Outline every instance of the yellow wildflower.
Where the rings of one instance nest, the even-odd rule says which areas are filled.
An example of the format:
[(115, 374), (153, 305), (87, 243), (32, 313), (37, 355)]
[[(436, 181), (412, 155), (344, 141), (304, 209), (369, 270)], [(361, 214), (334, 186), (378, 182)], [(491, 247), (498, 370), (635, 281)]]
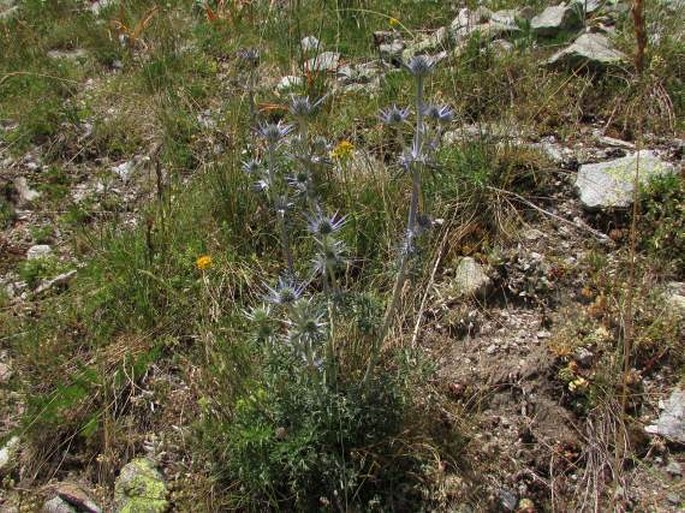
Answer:
[(330, 153), (330, 157), (335, 160), (345, 160), (351, 157), (354, 150), (354, 146), (349, 140), (343, 140), (336, 145), (336, 146)]
[(389, 20), (389, 25), (394, 28), (400, 25), (400, 21), (396, 18), (394, 17), (390, 17)]
[(212, 257), (208, 255), (202, 255), (196, 259), (196, 266), (199, 270), (203, 271), (208, 269), (212, 266), (213, 260), (212, 262)]

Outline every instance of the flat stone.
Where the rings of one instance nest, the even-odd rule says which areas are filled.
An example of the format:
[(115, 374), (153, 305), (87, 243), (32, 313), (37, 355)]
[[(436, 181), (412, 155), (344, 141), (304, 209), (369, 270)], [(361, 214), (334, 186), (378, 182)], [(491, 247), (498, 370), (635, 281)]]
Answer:
[(340, 57), (340, 53), (327, 51), (328, 52), (323, 52), (313, 58), (308, 60), (306, 64), (306, 69), (310, 71), (335, 71), (339, 65)]
[(400, 58), (405, 48), (405, 44), (401, 40), (397, 40), (389, 43), (381, 43), (378, 47), (379, 53), (381, 58), (387, 61), (391, 61)]
[(322, 44), (315, 36), (309, 35), (301, 39), (300, 45), (303, 53), (306, 54), (320, 51), (324, 48)]
[(17, 436), (13, 436), (0, 450), (0, 475), (2, 475), (8, 468), (12, 466), (14, 458), (15, 458), (19, 450), (20, 442), (20, 438)]
[(567, 5), (563, 3), (558, 5), (548, 7), (540, 14), (534, 17), (531, 21), (531, 30), (538, 36), (548, 37), (557, 35), (561, 33), (581, 28), (582, 26), (582, 10), (575, 4)]
[(60, 497), (56, 496), (49, 500), (44, 503), (41, 510), (42, 513), (77, 513), (77, 509), (76, 509), (66, 501)]
[(26, 177), (18, 177), (14, 179), (13, 183), (19, 199), (18, 206), (22, 207), (32, 202), (40, 197), (40, 192), (30, 188), (27, 181)]
[(84, 49), (77, 49), (73, 50), (51, 50), (46, 53), (49, 58), (57, 60), (62, 59), (73, 61), (81, 60), (88, 56), (88, 52)]
[(2, 384), (7, 383), (13, 374), (11, 367), (6, 363), (2, 362), (0, 362), (0, 384)]
[(115, 513), (164, 513), (170, 508), (166, 497), (168, 492), (165, 481), (153, 462), (146, 458), (137, 458), (125, 465), (115, 483), (114, 497), (116, 505)]
[(681, 477), (682, 475), (682, 468), (679, 462), (675, 461), (670, 461), (668, 465), (666, 466), (665, 470), (668, 474), (672, 476)]
[(60, 483), (56, 490), (57, 495), (65, 501), (77, 508), (80, 511), (88, 513), (102, 513), (101, 509), (81, 486), (71, 483)]
[(112, 172), (116, 174), (122, 181), (126, 182), (129, 178), (135, 167), (135, 162), (132, 160), (120, 164), (111, 168)]
[(42, 244), (31, 246), (28, 250), (26, 254), (27, 260), (32, 260), (40, 258), (44, 258), (52, 254), (52, 248), (48, 245)]
[(663, 294), (665, 303), (670, 311), (676, 314), (683, 319), (685, 319), (685, 282), (668, 282), (665, 293)]
[(662, 436), (670, 441), (685, 444), (685, 390), (681, 389), (675, 389), (664, 405), (661, 413), (655, 424), (650, 425), (645, 428), (646, 433)]
[[(624, 157), (609, 161), (581, 166), (578, 172), (575, 185), (579, 192), (581, 202), (586, 210), (594, 210), (608, 208), (626, 208), (632, 204), (635, 176), (638, 159), (638, 152)], [(647, 185), (652, 178), (676, 172), (674, 165), (661, 160), (652, 150), (641, 150), (639, 154), (639, 185)]]
[(463, 257), (460, 261), (455, 270), (454, 282), (451, 288), (454, 290), (457, 296), (471, 296), (482, 297), (486, 296), (491, 285), (491, 280), (485, 272), (482, 266), (470, 257)]
[(568, 47), (554, 54), (546, 63), (551, 66), (563, 66), (573, 68), (586, 66), (592, 69), (599, 69), (620, 64), (626, 61), (627, 57), (621, 52), (615, 49), (607, 37), (598, 33), (587, 33), (580, 36)]

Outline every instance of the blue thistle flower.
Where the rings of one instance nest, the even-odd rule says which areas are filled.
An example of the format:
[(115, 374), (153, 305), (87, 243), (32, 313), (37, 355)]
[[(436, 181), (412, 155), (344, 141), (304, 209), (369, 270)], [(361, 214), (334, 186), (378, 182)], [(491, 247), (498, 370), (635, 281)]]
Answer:
[(313, 103), (311, 102), (309, 97), (293, 96), (291, 98), (289, 109), (291, 114), (296, 118), (301, 120), (311, 116), (319, 105), (323, 102), (324, 98), (322, 98)]
[(249, 175), (252, 174), (256, 174), (260, 172), (262, 168), (262, 164), (261, 160), (257, 159), (250, 159), (242, 163), (242, 171)]
[(383, 110), (379, 113), (379, 117), (382, 123), (386, 125), (395, 125), (403, 123), (408, 118), (409, 114), (409, 108), (405, 108), (403, 109), (399, 108), (395, 105), (385, 110)]
[(252, 190), (259, 193), (267, 191), (269, 188), (269, 184), (267, 180), (265, 179), (260, 179), (253, 183), (252, 187), (251, 185)]
[(296, 284), (294, 280), (290, 278), (279, 277), (278, 284), (273, 288), (266, 285), (265, 286), (267, 293), (264, 299), (269, 303), (280, 305), (287, 305), (296, 302), (301, 296), (304, 289), (304, 284)]
[(296, 173), (286, 177), (287, 184), (297, 191), (297, 193), (303, 194), (312, 190), (313, 184), (312, 178), (310, 173), (306, 169), (302, 169)]
[(324, 236), (333, 234), (342, 228), (346, 221), (346, 216), (338, 216), (337, 212), (330, 216), (324, 215), (322, 211), (320, 210), (308, 218), (308, 228), (311, 233), (316, 236)]
[(452, 121), (454, 116), (453, 112), (449, 106), (443, 105), (428, 104), (422, 107), (422, 113), (426, 118), (439, 123), (447, 123)]
[(278, 143), (291, 132), (293, 127), (290, 125), (284, 125), (280, 121), (277, 123), (261, 124), (258, 129), (258, 134), (266, 140), (267, 144), (274, 146)]
[(245, 48), (238, 51), (237, 54), (238, 58), (242, 60), (246, 64), (256, 67), (259, 62), (260, 58), (260, 53), (258, 49), (252, 48)]
[(420, 79), (424, 78), (433, 72), (436, 62), (434, 59), (426, 55), (416, 55), (410, 59), (410, 60), (405, 66), (408, 70), (415, 78)]

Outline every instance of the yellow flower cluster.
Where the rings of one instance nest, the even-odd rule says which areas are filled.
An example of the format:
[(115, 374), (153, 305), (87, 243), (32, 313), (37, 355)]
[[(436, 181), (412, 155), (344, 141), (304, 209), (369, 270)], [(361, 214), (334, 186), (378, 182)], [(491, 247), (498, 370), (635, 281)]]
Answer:
[(400, 25), (400, 21), (396, 18), (394, 17), (390, 17), (389, 20), (389, 25), (394, 28)]
[(212, 265), (213, 261), (211, 256), (207, 255), (202, 255), (196, 259), (196, 266), (199, 270), (203, 271), (209, 269)]
[(343, 140), (336, 145), (336, 146), (330, 153), (330, 157), (335, 160), (344, 160), (349, 159), (352, 155), (354, 151), (354, 146), (349, 140)]

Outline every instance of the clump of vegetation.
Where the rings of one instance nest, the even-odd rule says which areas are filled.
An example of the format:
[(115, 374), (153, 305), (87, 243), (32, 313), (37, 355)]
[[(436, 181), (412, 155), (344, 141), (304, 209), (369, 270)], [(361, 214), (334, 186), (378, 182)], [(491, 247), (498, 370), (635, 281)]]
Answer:
[(644, 249), (658, 262), (664, 267), (661, 271), (675, 279), (684, 279), (685, 273), (685, 180), (677, 173), (654, 179), (644, 192), (641, 202), (641, 209), (639, 229), (642, 235), (641, 242)]

